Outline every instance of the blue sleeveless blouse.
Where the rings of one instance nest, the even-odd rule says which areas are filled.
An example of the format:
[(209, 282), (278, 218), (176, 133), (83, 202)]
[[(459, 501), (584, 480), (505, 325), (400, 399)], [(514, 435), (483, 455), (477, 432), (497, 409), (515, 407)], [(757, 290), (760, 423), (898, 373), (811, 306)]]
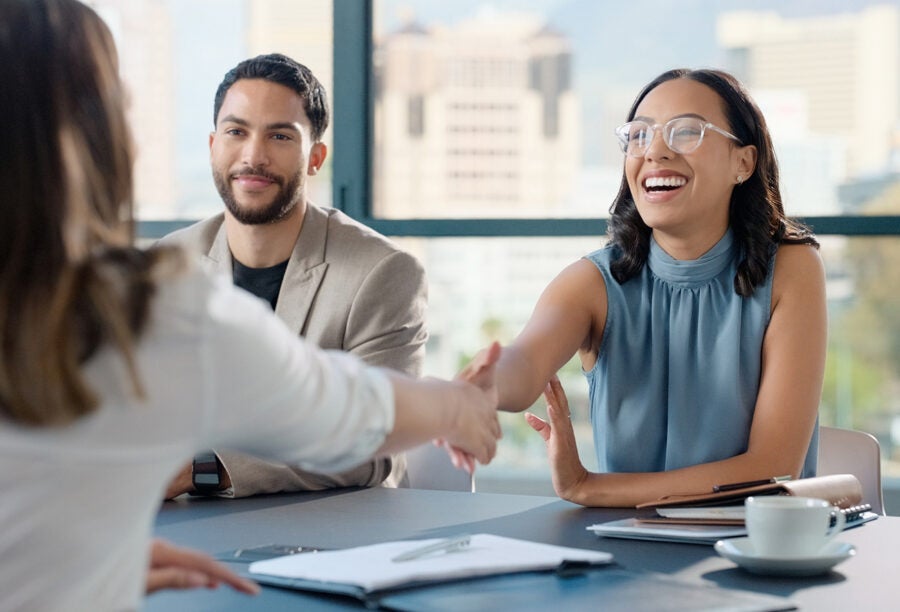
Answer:
[[(611, 245), (587, 256), (603, 274), (608, 297), (607, 319), (595, 367), (585, 374), (589, 385), (590, 412), (600, 472), (658, 472), (724, 459), (746, 452), (759, 385), (762, 343), (770, 318), (774, 255), (766, 279), (748, 299), (736, 294), (733, 283), (741, 252), (730, 231), (711, 249), (697, 260), (674, 260), (651, 238), (649, 257), (641, 272), (622, 285), (613, 278), (609, 266), (617, 252)], [(804, 463), (802, 477), (815, 476), (818, 434), (816, 430)]]

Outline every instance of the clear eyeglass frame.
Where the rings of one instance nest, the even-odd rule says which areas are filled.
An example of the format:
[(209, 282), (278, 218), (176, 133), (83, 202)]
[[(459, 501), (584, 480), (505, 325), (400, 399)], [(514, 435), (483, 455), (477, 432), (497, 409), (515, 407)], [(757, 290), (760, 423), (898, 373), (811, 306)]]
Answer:
[(641, 157), (645, 155), (651, 144), (657, 132), (661, 131), (665, 143), (669, 149), (678, 154), (687, 154), (697, 150), (702, 143), (707, 130), (712, 130), (740, 144), (740, 138), (710, 122), (693, 117), (676, 117), (663, 124), (653, 124), (640, 120), (628, 122), (616, 128), (615, 133), (621, 149), (624, 154), (631, 157)]

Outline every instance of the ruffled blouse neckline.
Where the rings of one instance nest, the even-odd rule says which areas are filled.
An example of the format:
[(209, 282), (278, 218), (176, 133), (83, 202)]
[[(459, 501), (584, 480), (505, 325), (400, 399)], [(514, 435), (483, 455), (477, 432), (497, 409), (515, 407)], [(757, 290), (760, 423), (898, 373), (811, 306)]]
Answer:
[(733, 259), (734, 237), (730, 227), (721, 239), (709, 250), (696, 260), (677, 260), (664, 251), (651, 234), (648, 264), (654, 275), (663, 280), (675, 283), (685, 283), (694, 284), (708, 281), (714, 278), (729, 266)]

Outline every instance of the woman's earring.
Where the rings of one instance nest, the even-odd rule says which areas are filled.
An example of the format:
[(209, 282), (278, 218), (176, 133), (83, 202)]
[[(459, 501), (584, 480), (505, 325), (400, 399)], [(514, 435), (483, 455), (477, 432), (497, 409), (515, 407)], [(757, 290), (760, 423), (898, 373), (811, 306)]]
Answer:
[(744, 179), (742, 175), (737, 175), (736, 180), (738, 185), (742, 184), (742, 183)]

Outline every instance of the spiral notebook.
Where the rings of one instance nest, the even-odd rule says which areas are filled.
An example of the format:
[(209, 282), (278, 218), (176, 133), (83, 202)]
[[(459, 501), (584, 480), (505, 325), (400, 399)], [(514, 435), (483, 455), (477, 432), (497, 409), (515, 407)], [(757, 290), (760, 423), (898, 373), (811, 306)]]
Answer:
[[(657, 517), (630, 518), (592, 525), (586, 528), (599, 536), (607, 537), (711, 545), (721, 539), (746, 536), (747, 532), (744, 523), (744, 506), (711, 506), (709, 507), (673, 507), (657, 508)], [(861, 504), (838, 510), (846, 517), (845, 530), (879, 518), (877, 514), (871, 511), (870, 504)]]

